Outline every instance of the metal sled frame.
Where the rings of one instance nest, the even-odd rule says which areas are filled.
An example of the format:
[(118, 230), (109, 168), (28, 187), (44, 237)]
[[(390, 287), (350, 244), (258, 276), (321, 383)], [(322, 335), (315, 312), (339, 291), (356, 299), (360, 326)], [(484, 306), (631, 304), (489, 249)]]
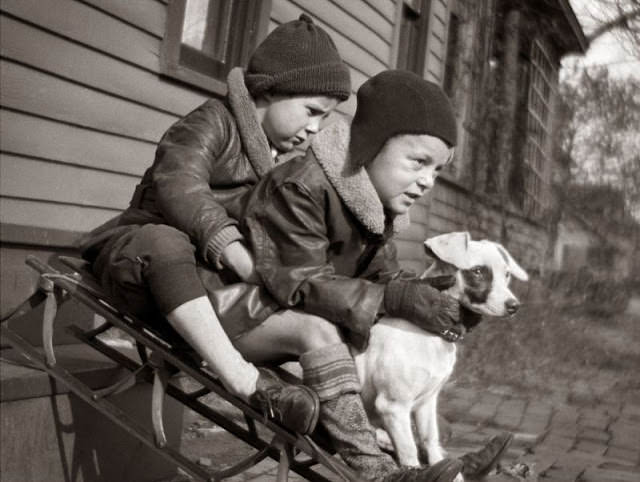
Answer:
[[(268, 419), (245, 402), (226, 391), (219, 381), (205, 368), (201, 367), (193, 358), (178, 350), (136, 318), (120, 312), (110, 303), (94, 278), (84, 270), (83, 260), (59, 256), (59, 260), (69, 270), (60, 271), (42, 262), (37, 257), (29, 256), (25, 262), (40, 274), (38, 290), (5, 319), (0, 327), (3, 339), (10, 344), (33, 364), (64, 384), (72, 392), (132, 435), (186, 472), (197, 480), (216, 481), (239, 474), (268, 457), (278, 461), (277, 481), (287, 481), (290, 469), (311, 481), (330, 481), (313, 468), (320, 463), (336, 475), (336, 479), (356, 482), (360, 480), (354, 472), (322, 448), (308, 436), (294, 434)], [(255, 453), (229, 467), (205, 469), (167, 445), (163, 423), (163, 402), (166, 394), (216, 424), (256, 449)], [(56, 362), (53, 340), (54, 325), (58, 306), (69, 298), (77, 300), (105, 319), (103, 325), (91, 330), (85, 330), (73, 325), (68, 328), (78, 339), (94, 348), (131, 372), (111, 386), (94, 391)], [(109, 395), (119, 393), (135, 385), (141, 380), (152, 383), (152, 433), (109, 400)], [(42, 330), (43, 353), (3, 323), (18, 318), (43, 303), (44, 307)], [(117, 327), (132, 337), (136, 342), (141, 363), (128, 357), (101, 341), (97, 336), (112, 327)], [(198, 400), (212, 391), (242, 411), (246, 422), (245, 428)], [(171, 376), (177, 369), (203, 387), (188, 394), (171, 381)], [(274, 434), (270, 441), (257, 432), (256, 421), (267, 427)], [(296, 459), (297, 455), (305, 455), (304, 461)]]

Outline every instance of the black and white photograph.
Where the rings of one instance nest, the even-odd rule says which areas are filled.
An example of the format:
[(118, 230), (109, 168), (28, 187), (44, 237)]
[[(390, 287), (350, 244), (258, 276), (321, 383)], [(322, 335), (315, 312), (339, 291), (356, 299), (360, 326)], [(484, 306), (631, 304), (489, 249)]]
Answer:
[(640, 0), (0, 0), (0, 482), (367, 482), (639, 482), (640, 475)]

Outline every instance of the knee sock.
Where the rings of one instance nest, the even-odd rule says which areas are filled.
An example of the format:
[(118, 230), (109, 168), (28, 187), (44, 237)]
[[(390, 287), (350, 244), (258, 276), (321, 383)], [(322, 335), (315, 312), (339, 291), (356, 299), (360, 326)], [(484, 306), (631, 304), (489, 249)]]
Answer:
[(190, 344), (209, 366), (214, 373), (219, 376), (221, 382), (231, 393), (246, 400), (255, 392), (257, 380), (259, 373), (256, 367), (245, 360), (232, 344), (221, 325), (208, 297), (204, 296), (185, 302), (166, 315), (169, 322), (178, 333)]
[(387, 454), (381, 451), (377, 444), (374, 429), (370, 424), (360, 394), (360, 386), (354, 361), (346, 344), (335, 344), (303, 354), (300, 358), (303, 374), (304, 383), (317, 392), (321, 402), (319, 422), (329, 434), (334, 448), (348, 465), (366, 479), (376, 480), (398, 468), (393, 459)]

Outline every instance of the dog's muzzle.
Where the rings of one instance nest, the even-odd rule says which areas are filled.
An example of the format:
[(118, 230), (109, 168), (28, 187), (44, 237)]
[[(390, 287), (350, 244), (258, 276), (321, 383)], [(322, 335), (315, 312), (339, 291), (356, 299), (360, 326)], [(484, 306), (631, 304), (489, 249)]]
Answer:
[(514, 315), (518, 310), (520, 306), (520, 303), (514, 298), (509, 298), (505, 303), (505, 308), (508, 314), (510, 315)]

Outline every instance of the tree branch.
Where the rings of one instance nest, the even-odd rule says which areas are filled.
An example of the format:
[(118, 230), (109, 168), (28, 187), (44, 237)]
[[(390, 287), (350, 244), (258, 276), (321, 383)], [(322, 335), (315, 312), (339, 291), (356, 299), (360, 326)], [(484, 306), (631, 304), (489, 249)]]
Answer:
[(606, 33), (619, 27), (628, 27), (629, 22), (633, 21), (637, 18), (640, 18), (640, 8), (634, 8), (633, 10), (626, 12), (615, 18), (602, 24), (595, 29), (592, 33), (587, 36), (588, 41), (591, 42)]

